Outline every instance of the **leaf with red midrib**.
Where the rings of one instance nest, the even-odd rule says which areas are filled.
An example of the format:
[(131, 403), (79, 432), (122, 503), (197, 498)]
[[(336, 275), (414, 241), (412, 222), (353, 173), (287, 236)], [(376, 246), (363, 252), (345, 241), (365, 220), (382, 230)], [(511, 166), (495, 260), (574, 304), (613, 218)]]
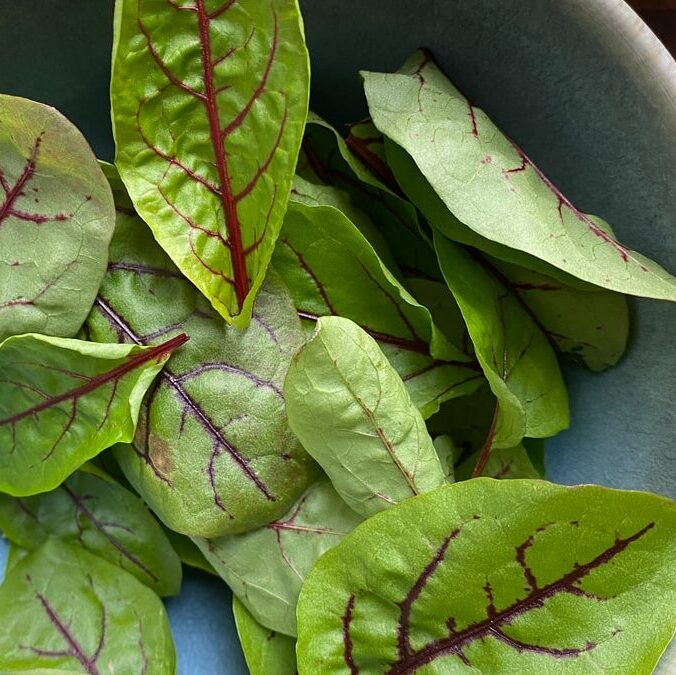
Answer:
[(285, 515), (263, 527), (243, 534), (213, 539), (195, 539), (202, 552), (257, 622), (269, 629), (287, 635), (296, 635), (296, 602), (304, 579), (315, 562), (363, 520), (347, 506), (327, 479), (311, 486)]
[(91, 340), (153, 346), (183, 331), (192, 339), (166, 366), (147, 395), (133, 444), (115, 447), (116, 458), (126, 477), (167, 527), (187, 535), (213, 537), (258, 527), (282, 515), (314, 479), (315, 467), (289, 429), (281, 389), (289, 359), (302, 344), (303, 332), (288, 292), (272, 270), (257, 297), (251, 323), (245, 331), (229, 327), (191, 283), (176, 268), (154, 239), (149, 228), (138, 217), (120, 212), (116, 232), (111, 245), (109, 267), (94, 308), (85, 325)]
[(309, 69), (300, 16), (296, 0), (180, 0), (124, 0), (118, 4), (112, 87), (112, 105), (117, 149), (116, 162), (136, 208), (172, 259), (225, 319), (243, 327), (250, 319), (254, 299), (264, 277), (281, 226), (307, 112)]
[(66, 337), (75, 335), (90, 308), (104, 272), (115, 217), (111, 192), (91, 150), (78, 130), (53, 108), (22, 98), (0, 95), (0, 276), (0, 340), (10, 335), (35, 332)]
[[(310, 206), (303, 203), (291, 202), (272, 263), (290, 289), (299, 314), (313, 331), (318, 317), (336, 315), (351, 319), (376, 340), (395, 369), (405, 382), (414, 403), (426, 417), (435, 412), (442, 401), (471, 392), (480, 384), (482, 378), (476, 362), (437, 328), (428, 310), (417, 302), (385, 266), (375, 250), (351, 220), (343, 213), (331, 205)], [(313, 191), (316, 187), (306, 182), (306, 190)]]
[(46, 491), (57, 486), (80, 465), (114, 443), (129, 441), (133, 437), (142, 396), (171, 353), (188, 340), (184, 333), (157, 346), (148, 348), (114, 344), (100, 344), (31, 334), (7, 338), (0, 346), (0, 457), (0, 488), (9, 494), (23, 496)]
[(405, 502), (369, 519), (319, 560), (305, 582), (298, 605), (298, 659), (300, 675), (317, 672), (318, 664), (326, 675), (372, 673), (411, 675), (426, 667), (432, 672), (515, 672), (535, 675), (544, 672), (617, 672), (649, 673), (674, 633), (673, 605), (676, 598), (673, 529), (676, 524), (676, 507), (672, 501), (651, 494), (618, 491), (594, 486), (564, 487), (533, 480), (497, 481), (483, 478), (451, 485)]
[(676, 301), (676, 278), (656, 263), (618, 241), (603, 220), (582, 211), (548, 178), (517, 144), (497, 128), (485, 113), (471, 102), (453, 85), (427, 52), (418, 51), (407, 60), (398, 72), (390, 74), (362, 72), (370, 114), (378, 130), (409, 154), (436, 193), (464, 229), (506, 251), (514, 251), (516, 257), (527, 257), (556, 270), (548, 276), (569, 275), (606, 289), (633, 295)]
[(0, 494), (0, 528), (8, 540), (26, 549), (35, 550), (50, 536), (79, 546), (123, 568), (161, 596), (174, 595), (179, 592), (181, 581), (181, 567), (180, 560), (157, 522), (139, 498), (90, 465), (86, 465), (70, 477), (55, 490), (30, 497), (14, 498)]
[(162, 675), (175, 672), (176, 662), (174, 648), (165, 609), (156, 594), (131, 575), (113, 564), (76, 546), (66, 544), (56, 539), (49, 539), (36, 550), (30, 552), (11, 567), (0, 589), (0, 671), (33, 673), (64, 672), (83, 672), (92, 675), (105, 675), (109, 673), (143, 673), (147, 675)]

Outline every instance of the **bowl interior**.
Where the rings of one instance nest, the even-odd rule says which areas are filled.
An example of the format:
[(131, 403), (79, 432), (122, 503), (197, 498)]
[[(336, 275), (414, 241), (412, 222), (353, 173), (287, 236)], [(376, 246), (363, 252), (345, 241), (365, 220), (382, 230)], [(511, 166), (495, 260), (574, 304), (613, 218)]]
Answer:
[[(676, 65), (660, 43), (622, 0), (543, 2), (539, 0), (428, 0), (415, 3), (405, 0), (302, 0), (313, 66), (313, 108), (337, 126), (363, 117), (366, 111), (357, 72), (360, 68), (393, 70), (415, 47), (430, 47), (455, 82), (522, 147), (582, 210), (599, 214), (612, 224), (622, 241), (676, 271), (676, 237), (672, 228), (676, 207)], [(604, 374), (592, 375), (570, 365), (564, 366), (572, 403), (572, 428), (548, 444), (548, 477), (562, 483), (594, 482), (612, 486), (650, 490), (676, 497), (676, 377), (672, 374), (676, 356), (676, 305), (637, 299), (632, 302), (633, 324), (630, 350), (619, 366)], [(67, 3), (0, 0), (0, 91), (29, 97), (55, 105), (81, 128), (101, 157), (112, 158), (107, 91), (113, 0), (71, 0)], [(245, 672), (231, 620), (228, 592), (215, 580), (189, 573), (182, 596), (169, 602), (183, 673)]]

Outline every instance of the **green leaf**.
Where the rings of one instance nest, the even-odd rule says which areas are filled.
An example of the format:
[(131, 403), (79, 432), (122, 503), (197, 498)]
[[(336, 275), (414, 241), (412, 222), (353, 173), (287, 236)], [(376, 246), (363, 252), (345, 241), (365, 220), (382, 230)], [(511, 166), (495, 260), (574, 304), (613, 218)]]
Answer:
[(492, 444), (500, 449), (516, 446), (524, 436), (545, 437), (554, 435), (569, 425), (567, 394), (553, 349), (535, 321), (509, 291), (467, 251), (436, 232), (434, 241), (442, 271), (463, 315), (479, 361), (491, 388), (498, 401), (499, 411)]
[(620, 243), (610, 234), (607, 224), (582, 212), (566, 198), (514, 142), (501, 133), (484, 112), (473, 105), (449, 82), (427, 53), (417, 51), (397, 74), (362, 73), (371, 117), (381, 132), (408, 152), (441, 199), (459, 221), (480, 235), (505, 246), (525, 252), (585, 281), (619, 292), (676, 301), (676, 279), (658, 265)]
[(53, 489), (82, 464), (116, 442), (126, 442), (133, 438), (143, 396), (171, 352), (187, 340), (184, 333), (151, 348), (114, 344), (99, 344), (71, 339), (29, 334), (7, 338), (0, 347), (0, 490), (15, 496), (25, 496)]
[(74, 337), (88, 313), (105, 270), (108, 247), (113, 232), (115, 214), (110, 190), (91, 150), (78, 130), (53, 108), (25, 99), (0, 94), (0, 340), (10, 335), (34, 332), (66, 337)]
[(251, 675), (293, 675), (297, 674), (295, 648), (296, 642), (293, 638), (267, 629), (259, 624), (235, 595), (233, 599), (233, 613), (242, 649)]
[(196, 285), (225, 319), (241, 327), (248, 324), (255, 296), (263, 282), (286, 207), (307, 112), (309, 89), (309, 62), (297, 0), (194, 0), (119, 0), (116, 7), (112, 85), (112, 115), (117, 148), (116, 163), (138, 211), (178, 267)]
[(304, 334), (287, 289), (275, 274), (270, 274), (256, 301), (251, 324), (243, 331), (229, 327), (188, 280), (184, 278), (153, 239), (151, 232), (140, 219), (119, 212), (108, 271), (86, 326), (92, 339), (99, 341), (119, 341), (137, 344), (154, 344), (182, 331), (190, 335), (190, 341), (168, 364), (147, 396), (133, 445), (116, 446), (115, 455), (129, 482), (169, 528), (191, 536), (217, 536), (258, 527), (284, 514), (313, 480), (317, 468), (288, 428), (282, 390), (283, 381), (291, 356), (302, 345)]
[(521, 674), (614, 672), (649, 674), (674, 632), (676, 510), (672, 501), (645, 493), (616, 491), (594, 486), (562, 487), (541, 481), (480, 479), (450, 485), (399, 505), (369, 519), (315, 565), (302, 590), (298, 609), (299, 639), (297, 649), (300, 675), (349, 673), (517, 673)]
[(199, 539), (194, 540), (209, 561), (259, 623), (272, 630), (288, 635), (296, 636), (296, 604), (304, 579), (317, 559), (334, 546), (357, 525), (362, 519), (346, 505), (327, 480), (314, 483), (285, 516), (259, 529), (242, 534), (209, 540)]
[(580, 361), (593, 371), (601, 371), (616, 364), (626, 350), (629, 331), (629, 313), (627, 300), (623, 295), (594, 288), (578, 289), (567, 286), (552, 278), (500, 260), (487, 260), (506, 287), (510, 289), (540, 326), (552, 343), (559, 351)]
[[(401, 196), (401, 192), (384, 160), (375, 150), (381, 150), (383, 139), (379, 132), (370, 124), (353, 125), (346, 143), (334, 129), (318, 116), (310, 114), (297, 170), (302, 177), (316, 184), (336, 187), (348, 194), (353, 204), (370, 217), (381, 237), (386, 239), (403, 272), (408, 276), (427, 276), (442, 280), (432, 248), (422, 233), (422, 225), (419, 221), (416, 208)], [(372, 233), (368, 233), (360, 227), (361, 231), (380, 253)]]
[(50, 536), (71, 544), (78, 545), (112, 563), (117, 564), (160, 595), (174, 595), (179, 592), (181, 581), (180, 561), (160, 526), (139, 498), (110, 480), (85, 470), (75, 473), (54, 491), (27, 498), (16, 498), (0, 495), (0, 528), (11, 542), (30, 550), (36, 549)]
[(189, 567), (203, 571), (214, 576), (218, 576), (212, 565), (208, 562), (195, 543), (189, 537), (175, 532), (167, 528), (163, 529), (174, 550), (179, 557), (181, 562)]
[(410, 497), (433, 489), (445, 483), (445, 475), (422, 417), (412, 402), (404, 384), (373, 339), (348, 318), (324, 317), (318, 320), (315, 334), (291, 361), (284, 386), (289, 422), (292, 429), (303, 445), (327, 473), (337, 491), (351, 508), (366, 517)]
[(482, 380), (476, 363), (448, 340), (436, 327), (428, 310), (417, 302), (383, 265), (373, 248), (346, 216), (331, 206), (313, 207), (291, 202), (273, 261), (274, 266), (289, 287), (299, 314), (312, 328), (319, 317), (326, 315), (339, 315), (353, 320), (377, 340), (390, 362), (405, 382), (415, 404), (426, 418), (437, 411), (440, 402), (471, 392)]
[[(480, 475), (498, 479), (541, 478), (542, 474), (534, 466), (524, 445), (519, 445), (512, 448), (493, 448)], [(466, 480), (470, 478), (479, 458), (479, 453), (474, 453), (459, 465), (455, 471), (455, 476), (458, 481)]]
[(23, 548), (8, 541), (8, 549), (5, 573), (5, 576), (16, 564), (30, 553), (30, 550)]
[(580, 281), (522, 252), (507, 248), (483, 238), (459, 223), (423, 176), (411, 158), (400, 148), (388, 141), (387, 149), (397, 176), (410, 198), (416, 203), (436, 229), (451, 239), (472, 245), (478, 249), (474, 254), (499, 278), (504, 286), (510, 289), (540, 326), (557, 349), (581, 361), (592, 370), (600, 370), (616, 364), (626, 348), (629, 325), (627, 301), (624, 296)]
[(17, 563), (8, 574), (0, 590), (0, 670), (39, 672), (40, 667), (50, 672), (69, 671), (102, 675), (106, 673), (146, 673), (150, 675), (167, 675), (175, 672), (175, 654), (166, 613), (159, 598), (148, 588), (125, 571), (81, 549), (52, 539)]
[(453, 483), (455, 480), (455, 464), (458, 454), (458, 450), (453, 442), (452, 438), (448, 435), (442, 435), (435, 438), (433, 442), (435, 450), (438, 456), (443, 471), (446, 478), (446, 482)]

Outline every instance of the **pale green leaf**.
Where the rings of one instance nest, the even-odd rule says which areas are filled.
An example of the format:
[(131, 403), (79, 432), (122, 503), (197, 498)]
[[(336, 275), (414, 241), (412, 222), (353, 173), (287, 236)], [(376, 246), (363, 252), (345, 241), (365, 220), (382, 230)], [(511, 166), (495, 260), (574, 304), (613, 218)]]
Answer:
[(500, 278), (502, 284), (511, 290), (559, 350), (582, 362), (593, 370), (601, 370), (615, 364), (626, 348), (629, 326), (627, 301), (622, 295), (580, 281), (532, 256), (505, 247), (483, 238), (459, 223), (421, 173), (410, 156), (393, 143), (387, 142), (387, 151), (397, 176), (410, 198), (416, 203), (436, 229), (449, 238), (472, 246), (480, 262)]
[(17, 563), (9, 572), (0, 590), (0, 671), (56, 672), (60, 670), (101, 675), (109, 673), (145, 673), (149, 675), (172, 675), (175, 671), (175, 654), (166, 613), (160, 600), (152, 591), (123, 570), (79, 548), (52, 539)]
[(441, 333), (434, 324), (429, 311), (418, 303), (385, 267), (370, 244), (344, 214), (330, 206), (313, 207), (291, 202), (273, 261), (274, 267), (280, 273), (290, 290), (299, 313), (312, 328), (319, 317), (326, 315), (339, 315), (353, 320), (378, 341), (388, 359), (404, 381), (415, 404), (426, 418), (437, 411), (440, 402), (472, 391), (481, 381), (481, 374), (475, 361)]
[(437, 232), (434, 239), (440, 265), (446, 281), (462, 312), (480, 364), (498, 403), (499, 410), (493, 443), (495, 447), (506, 448), (516, 446), (524, 436), (545, 437), (554, 435), (569, 425), (567, 394), (553, 349), (542, 331), (529, 314), (507, 289), (467, 251)]
[(359, 514), (366, 517), (410, 497), (433, 489), (445, 483), (445, 475), (421, 415), (412, 402), (404, 384), (375, 341), (352, 321), (341, 317), (324, 317), (319, 319), (315, 333), (290, 363), (284, 386), (289, 422), (293, 431), (306, 449), (322, 467), (343, 499)]
[(53, 108), (25, 99), (0, 94), (0, 340), (10, 335), (34, 332), (66, 337), (74, 337), (88, 313), (105, 270), (109, 242), (113, 233), (115, 216), (111, 192), (91, 150), (78, 130)]
[(306, 576), (315, 562), (363, 520), (347, 506), (328, 481), (323, 480), (312, 485), (286, 515), (262, 528), (241, 534), (213, 539), (194, 539), (205, 556), (258, 622), (269, 629), (288, 635), (296, 636), (296, 603)]
[(553, 266), (593, 284), (624, 293), (676, 301), (676, 279), (658, 265), (615, 240), (605, 223), (584, 213), (571, 203), (511, 139), (502, 134), (483, 111), (473, 105), (454, 87), (426, 52), (416, 52), (396, 74), (362, 73), (371, 117), (381, 132), (408, 152), (440, 198), (459, 221), (483, 237), (538, 258)]
[(646, 493), (616, 491), (594, 486), (564, 487), (533, 480), (498, 481), (482, 478), (453, 484), (403, 503), (371, 518), (320, 559), (306, 580), (299, 602), (297, 655), (300, 675), (439, 673), (518, 673), (522, 675), (612, 673), (649, 674), (675, 631), (676, 509), (672, 501)]
[(85, 469), (71, 476), (55, 490), (28, 498), (13, 498), (0, 494), (0, 528), (8, 540), (26, 549), (35, 550), (50, 536), (71, 544), (77, 545), (121, 567), (160, 595), (173, 595), (179, 592), (181, 581), (180, 561), (160, 526), (139, 498), (110, 480)]
[(143, 348), (134, 345), (100, 344), (72, 339), (29, 334), (7, 338), (0, 346), (0, 491), (16, 496), (25, 496), (53, 489), (86, 461), (117, 442), (127, 442), (133, 438), (143, 396), (171, 352), (185, 342), (186, 335), (178, 335), (153, 347)]
[(309, 62), (297, 0), (194, 0), (118, 0), (116, 7), (111, 96), (117, 166), (139, 212), (178, 267), (197, 286), (224, 318), (244, 327), (249, 322), (256, 293), (262, 285), (286, 207), (307, 112), (309, 89)]
[(260, 625), (242, 603), (234, 595), (233, 600), (233, 612), (237, 630), (243, 652), (251, 675), (295, 675), (297, 671), (295, 648), (296, 641), (292, 637), (271, 631)]

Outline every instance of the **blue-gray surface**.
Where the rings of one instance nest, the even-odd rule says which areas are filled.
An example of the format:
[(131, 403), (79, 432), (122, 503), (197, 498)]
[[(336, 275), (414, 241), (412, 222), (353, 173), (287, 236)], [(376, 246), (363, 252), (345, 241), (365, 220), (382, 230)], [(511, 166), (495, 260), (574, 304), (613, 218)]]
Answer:
[[(606, 217), (624, 241), (676, 271), (676, 239), (673, 220), (676, 209), (676, 65), (621, 0), (418, 0), (302, 0), (313, 61), (313, 108), (337, 124), (357, 119), (365, 113), (356, 70), (396, 68), (409, 51), (421, 45), (431, 48), (460, 87), (501, 125), (582, 209)], [(655, 491), (676, 496), (676, 339), (676, 305), (647, 301), (635, 301), (631, 350), (620, 366), (598, 377), (570, 368), (566, 373), (572, 399), (573, 425), (548, 446), (549, 478), (563, 483), (590, 482)], [(107, 96), (112, 0), (0, 0), (0, 91), (23, 95), (53, 104), (78, 124), (100, 155), (108, 158), (112, 155)], [(182, 595), (168, 604), (177, 639), (181, 675), (245, 672), (232, 627), (228, 593), (215, 580), (189, 573)]]

